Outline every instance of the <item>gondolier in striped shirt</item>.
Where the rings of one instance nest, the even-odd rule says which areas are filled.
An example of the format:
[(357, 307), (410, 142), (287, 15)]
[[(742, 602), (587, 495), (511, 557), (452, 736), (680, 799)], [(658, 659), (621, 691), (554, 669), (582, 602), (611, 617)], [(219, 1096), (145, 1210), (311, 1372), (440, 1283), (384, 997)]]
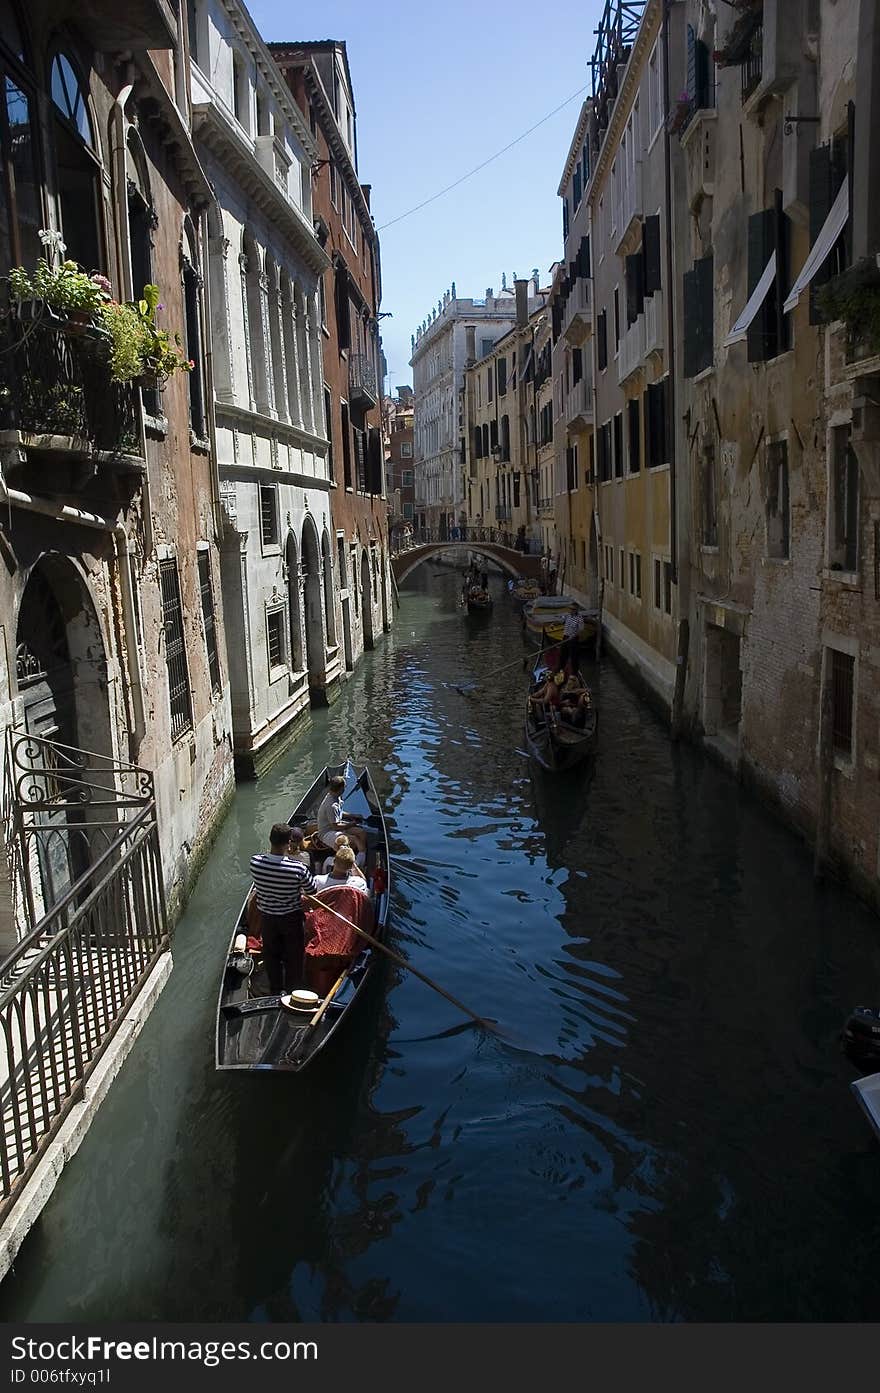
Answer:
[(287, 855), (293, 829), (286, 824), (274, 824), (270, 832), (268, 853), (253, 855), (250, 864), (256, 903), (260, 914), (264, 962), (272, 995), (302, 987), (304, 962), (304, 935), (302, 893), (315, 894), (317, 887), (312, 873), (302, 862)]

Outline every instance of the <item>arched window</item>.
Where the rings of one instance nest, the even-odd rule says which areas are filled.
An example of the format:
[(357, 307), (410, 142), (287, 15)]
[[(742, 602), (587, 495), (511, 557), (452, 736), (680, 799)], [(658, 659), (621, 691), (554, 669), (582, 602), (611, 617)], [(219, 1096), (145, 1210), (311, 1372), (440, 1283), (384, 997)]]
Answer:
[(190, 424), (193, 434), (201, 441), (207, 434), (205, 407), (202, 316), (201, 280), (196, 232), (189, 216), (184, 220), (184, 237), (181, 249), (181, 268), (185, 315), (185, 338), (187, 357), (195, 364), (189, 375)]
[(279, 270), (271, 254), (267, 253), (266, 260), (266, 269), (269, 327), (269, 340), (272, 384), (274, 389), (274, 404), (278, 418), (287, 419), (287, 411), (281, 318)]
[(67, 55), (59, 51), (52, 60), (50, 86), (54, 112), (54, 137), (59, 217), (68, 257), (79, 262), (88, 270), (103, 269), (104, 263), (99, 213), (100, 159), (85, 89)]
[(250, 110), (250, 86), (247, 67), (244, 57), (238, 52), (233, 51), (233, 109), (235, 117), (245, 130), (249, 132), (251, 127)]
[[(146, 156), (138, 132), (132, 128), (128, 131), (126, 156), (128, 229), (131, 273), (131, 291), (133, 299), (141, 297), (145, 286), (153, 282), (152, 255), (153, 233), (158, 221), (153, 209)], [(161, 403), (158, 388), (144, 388), (143, 393), (144, 407), (148, 414), (158, 417), (161, 413)]]
[(40, 202), (37, 151), (39, 142), (36, 132), (36, 106), (26, 66), (28, 59), (21, 26), (9, 0), (0, 0), (0, 81), (3, 87), (0, 102), (0, 264), (3, 268), (22, 263), (32, 267), (41, 250), (37, 234), (43, 223)]
[[(282, 268), (280, 275), (280, 308), (286, 370), (287, 400), (287, 417), (293, 424), (300, 425), (302, 420), (300, 409), (298, 377), (298, 360), (296, 336), (295, 310), (291, 283), (287, 272)], [(282, 415), (276, 392), (276, 404)]]
[(250, 232), (245, 230), (243, 237), (242, 283), (248, 339), (251, 401), (254, 409), (266, 413), (268, 409), (268, 382), (266, 345), (263, 320), (262, 271), (262, 259), (258, 248)]

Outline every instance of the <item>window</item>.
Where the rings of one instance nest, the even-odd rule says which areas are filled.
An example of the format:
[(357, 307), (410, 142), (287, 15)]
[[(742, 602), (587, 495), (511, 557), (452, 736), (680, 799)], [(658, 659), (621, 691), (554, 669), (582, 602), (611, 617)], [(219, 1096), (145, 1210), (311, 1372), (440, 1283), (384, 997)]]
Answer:
[(660, 57), (660, 45), (659, 40), (649, 58), (648, 85), (649, 107), (649, 141), (656, 134), (660, 127), (662, 120), (663, 112), (661, 66)]
[(859, 483), (859, 470), (857, 457), (852, 446), (850, 424), (834, 428), (830, 463), (832, 472), (829, 491), (830, 507), (829, 548), (829, 569), (854, 573), (858, 567)]
[(641, 599), (641, 555), (636, 552), (630, 552), (630, 592), (633, 598)]
[(498, 394), (499, 397), (506, 395), (507, 389), (507, 360), (505, 355), (497, 360)]
[(335, 269), (335, 278), (334, 285), (337, 337), (337, 345), (340, 352), (348, 350), (351, 346), (351, 318), (348, 282), (348, 272), (343, 262), (337, 261)]
[(634, 324), (644, 308), (644, 254), (642, 248), (639, 251), (625, 257), (625, 281), (627, 326)]
[(715, 442), (709, 438), (704, 444), (702, 452), (701, 469), (702, 535), (702, 545), (706, 547), (717, 547), (718, 543), (715, 465)]
[(193, 362), (194, 366), (188, 377), (190, 424), (194, 436), (201, 441), (207, 434), (207, 426), (205, 417), (202, 335), (201, 294), (201, 278), (198, 271), (197, 250), (194, 230), (188, 218), (185, 225), (185, 237), (182, 259), (182, 271), (185, 317), (185, 343), (187, 358)]
[(494, 374), (491, 365), (487, 370), (487, 402), (493, 402), (493, 382)]
[(664, 378), (657, 382), (648, 384), (645, 403), (646, 451), (647, 463), (649, 468), (659, 467), (668, 463), (667, 415), (666, 411), (667, 379)]
[(597, 325), (597, 360), (599, 369), (604, 370), (607, 366), (607, 312), (603, 309), (598, 316)]
[(328, 327), (327, 322), (327, 309), (325, 280), (322, 274), (318, 281), (319, 305), (320, 320), (321, 328), (326, 331)]
[(182, 616), (179, 580), (176, 562), (172, 557), (159, 563), (165, 647), (171, 718), (172, 739), (176, 739), (192, 726), (192, 714)]
[(629, 451), (628, 452), (628, 467), (630, 473), (639, 473), (641, 466), (641, 421), (640, 398), (636, 397), (629, 400), (627, 404), (627, 430)]
[(662, 606), (662, 561), (658, 558), (654, 558), (653, 565), (653, 603), (655, 608), (659, 611)]
[(615, 285), (613, 296), (614, 319), (615, 345), (614, 356), (618, 356), (620, 341), (620, 310), (619, 287)]
[(101, 269), (104, 263), (99, 214), (100, 163), (85, 90), (66, 55), (60, 52), (53, 60), (51, 75), (51, 91), (55, 119), (54, 126), (58, 200), (61, 227), (69, 258), (78, 261), (88, 270)]
[(198, 554), (198, 567), (202, 610), (209, 674), (212, 692), (218, 692), (221, 687), (221, 679), (216, 634), (215, 617), (210, 564), (210, 555), (208, 549), (199, 549)]
[(621, 590), (624, 590), (626, 582), (625, 578), (626, 574), (625, 569), (625, 550), (621, 547), (618, 554), (619, 564), (619, 583)]
[(414, 471), (405, 469), (401, 471), (401, 487), (412, 487), (414, 482)]
[(277, 488), (273, 485), (259, 484), (260, 529), (261, 541), (263, 548), (275, 546), (279, 544), (278, 513), (278, 497)]
[(663, 582), (664, 586), (663, 605), (664, 612), (670, 616), (672, 612), (672, 566), (670, 561), (663, 561)]
[(573, 348), (571, 355), (572, 386), (576, 386), (581, 380), (583, 375), (582, 350), (579, 348)]
[[(19, 75), (18, 66), (0, 54), (0, 73), (6, 98), (0, 102), (0, 265), (4, 270), (14, 264), (34, 265), (42, 250), (36, 235), (43, 222), (40, 205), (37, 150), (39, 143), (35, 127), (35, 106), (23, 74)], [(24, 47), (17, 33), (12, 32), (14, 21), (12, 11), (4, 3), (3, 10), (4, 33), (3, 40), (19, 59), (24, 60)]]
[(749, 297), (756, 288), (774, 252), (776, 257), (775, 277), (747, 329), (748, 362), (766, 361), (773, 358), (790, 348), (790, 316), (784, 313), (783, 306), (788, 290), (788, 218), (782, 210), (782, 192), (776, 189), (774, 207), (752, 215), (748, 220), (748, 291)]
[(788, 448), (786, 439), (768, 443), (766, 456), (767, 474), (766, 525), (767, 531), (767, 557), (786, 560), (790, 553), (790, 518)]
[(324, 416), (325, 432), (328, 443), (327, 456), (327, 462), (328, 478), (333, 482), (335, 478), (334, 468), (332, 421), (332, 395), (330, 387), (324, 386), (323, 390), (324, 404)]
[(348, 584), (347, 561), (345, 547), (345, 538), (343, 533), (337, 533), (337, 561), (339, 573), (339, 580), (340, 590), (343, 591), (347, 589)]
[(250, 131), (250, 96), (247, 70), (244, 58), (237, 52), (233, 52), (233, 110), (236, 119), (245, 130)]
[(266, 620), (268, 660), (270, 672), (280, 667), (286, 667), (285, 652), (284, 617), (284, 609), (277, 609), (267, 613)]
[(830, 655), (832, 744), (835, 754), (851, 761), (853, 754), (853, 717), (855, 657), (831, 648)]
[(613, 470), (611, 436), (611, 421), (602, 424), (599, 429), (598, 436), (598, 473), (600, 482), (606, 482), (611, 479)]
[(412, 520), (414, 511), (414, 505), (410, 502), (404, 502), (402, 505), (402, 509), (403, 517), (407, 520)]
[(257, 132), (258, 136), (267, 136), (271, 134), (270, 121), (270, 115), (266, 92), (262, 87), (258, 87), (256, 95)]
[(401, 442), (400, 453), (401, 458), (412, 458), (413, 454), (413, 447), (412, 442), (405, 441)]
[[(848, 133), (844, 132), (831, 143), (820, 145), (809, 152), (809, 226), (811, 247), (816, 243), (843, 183), (848, 176), (849, 152)], [(825, 319), (816, 298), (818, 288), (849, 265), (849, 241), (852, 210), (845, 227), (822, 264), (813, 273), (810, 284), (810, 324), (824, 323)]]
[(614, 415), (613, 424), (614, 458), (614, 478), (622, 478), (624, 471), (623, 448), (623, 414), (619, 412)]
[(714, 326), (713, 255), (696, 261), (693, 269), (683, 275), (683, 317), (685, 334), (684, 353), (684, 377), (692, 377), (712, 366), (714, 350)]

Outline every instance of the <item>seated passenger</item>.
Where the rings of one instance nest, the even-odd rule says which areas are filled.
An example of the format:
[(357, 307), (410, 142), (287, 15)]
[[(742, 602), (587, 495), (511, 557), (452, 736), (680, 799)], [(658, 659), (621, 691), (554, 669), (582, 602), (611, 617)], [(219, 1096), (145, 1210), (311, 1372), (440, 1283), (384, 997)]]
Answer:
[(588, 689), (584, 688), (578, 693), (570, 693), (564, 696), (560, 710), (560, 716), (563, 721), (577, 728), (584, 728), (591, 708), (591, 697)]
[(561, 688), (565, 678), (564, 672), (560, 670), (547, 679), (543, 685), (531, 696), (530, 700), (533, 706), (541, 710), (552, 719), (558, 713), (561, 702)]
[(366, 892), (367, 888), (364, 873), (356, 863), (354, 850), (349, 844), (338, 847), (329, 873), (315, 877), (318, 891), (338, 885), (346, 885), (354, 889)]
[(348, 842), (358, 851), (367, 852), (367, 834), (363, 829), (356, 825), (361, 819), (351, 814), (344, 813), (343, 798), (345, 787), (345, 779), (339, 775), (329, 778), (327, 792), (317, 811), (317, 842), (331, 850), (335, 850), (339, 836), (345, 834)]
[(305, 848), (305, 833), (301, 827), (295, 826), (290, 829), (290, 842), (287, 854), (288, 858), (299, 862), (310, 869), (311, 865), (309, 854)]

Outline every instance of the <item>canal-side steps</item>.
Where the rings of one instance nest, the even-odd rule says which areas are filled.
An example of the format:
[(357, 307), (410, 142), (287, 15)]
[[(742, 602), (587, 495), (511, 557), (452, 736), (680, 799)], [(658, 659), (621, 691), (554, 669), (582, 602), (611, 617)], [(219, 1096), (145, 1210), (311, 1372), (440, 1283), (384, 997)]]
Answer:
[(0, 1276), (7, 1272), (22, 1241), (47, 1200), (66, 1161), (73, 1155), (170, 972), (171, 963), (152, 779), (147, 771), (14, 731), (7, 736), (2, 808), (8, 868), (17, 918), (25, 930), (19, 943), (0, 965)]

